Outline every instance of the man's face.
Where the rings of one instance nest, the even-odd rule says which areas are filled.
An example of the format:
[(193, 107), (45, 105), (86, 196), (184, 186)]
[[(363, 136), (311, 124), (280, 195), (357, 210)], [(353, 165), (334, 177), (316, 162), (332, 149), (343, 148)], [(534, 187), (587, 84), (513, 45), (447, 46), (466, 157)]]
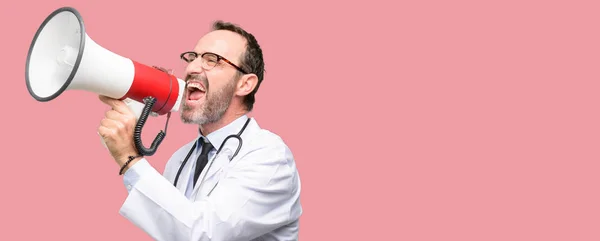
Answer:
[(181, 104), (180, 112), (181, 118), (184, 123), (202, 124), (213, 123), (221, 119), (226, 110), (228, 109), (236, 89), (237, 71), (234, 67), (221, 60), (212, 69), (207, 70), (202, 67), (202, 59), (201, 55), (206, 52), (215, 53), (229, 60), (239, 66), (239, 59), (245, 48), (245, 40), (240, 36), (232, 32), (219, 30), (211, 32), (206, 35), (199, 40), (193, 51), (198, 52), (198, 58), (188, 64), (185, 71), (187, 84)]

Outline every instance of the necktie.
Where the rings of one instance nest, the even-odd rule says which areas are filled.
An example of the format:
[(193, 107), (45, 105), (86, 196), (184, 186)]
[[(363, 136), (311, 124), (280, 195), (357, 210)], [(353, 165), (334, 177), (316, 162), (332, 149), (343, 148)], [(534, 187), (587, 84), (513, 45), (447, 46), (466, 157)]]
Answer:
[(206, 165), (208, 161), (208, 155), (209, 151), (213, 148), (212, 144), (203, 138), (201, 139), (205, 141), (203, 141), (201, 154), (199, 156), (196, 163), (194, 177), (194, 187), (200, 174)]

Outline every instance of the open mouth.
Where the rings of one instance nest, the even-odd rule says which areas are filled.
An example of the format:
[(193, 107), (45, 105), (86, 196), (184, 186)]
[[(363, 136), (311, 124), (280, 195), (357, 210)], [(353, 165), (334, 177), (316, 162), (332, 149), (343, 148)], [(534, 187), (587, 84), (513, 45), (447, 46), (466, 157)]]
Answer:
[(206, 91), (204, 86), (202, 84), (195, 82), (191, 82), (189, 83), (188, 83), (186, 88), (187, 94), (187, 100), (190, 101), (197, 101), (201, 99), (205, 94)]

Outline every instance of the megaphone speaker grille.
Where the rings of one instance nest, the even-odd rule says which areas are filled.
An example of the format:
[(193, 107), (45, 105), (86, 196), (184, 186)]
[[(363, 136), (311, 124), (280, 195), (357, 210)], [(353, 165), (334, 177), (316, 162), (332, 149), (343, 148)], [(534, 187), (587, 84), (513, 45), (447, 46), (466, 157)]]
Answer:
[(74, 8), (68, 7), (58, 8), (46, 18), (38, 29), (31, 43), (27, 57), (26, 70), (26, 82), (29, 93), (38, 101), (48, 101), (54, 99), (67, 89), (74, 77), (80, 64), (84, 50), (86, 37), (84, 24), (80, 14)]

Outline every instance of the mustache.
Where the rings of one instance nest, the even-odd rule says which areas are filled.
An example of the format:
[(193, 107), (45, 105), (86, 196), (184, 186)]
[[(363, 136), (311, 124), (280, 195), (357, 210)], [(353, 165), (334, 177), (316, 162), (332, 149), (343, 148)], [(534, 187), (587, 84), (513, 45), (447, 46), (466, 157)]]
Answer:
[(204, 75), (196, 74), (187, 74), (185, 78), (186, 86), (188, 82), (188, 81), (192, 80), (197, 81), (201, 81), (204, 86), (208, 92), (209, 85), (208, 80)]

